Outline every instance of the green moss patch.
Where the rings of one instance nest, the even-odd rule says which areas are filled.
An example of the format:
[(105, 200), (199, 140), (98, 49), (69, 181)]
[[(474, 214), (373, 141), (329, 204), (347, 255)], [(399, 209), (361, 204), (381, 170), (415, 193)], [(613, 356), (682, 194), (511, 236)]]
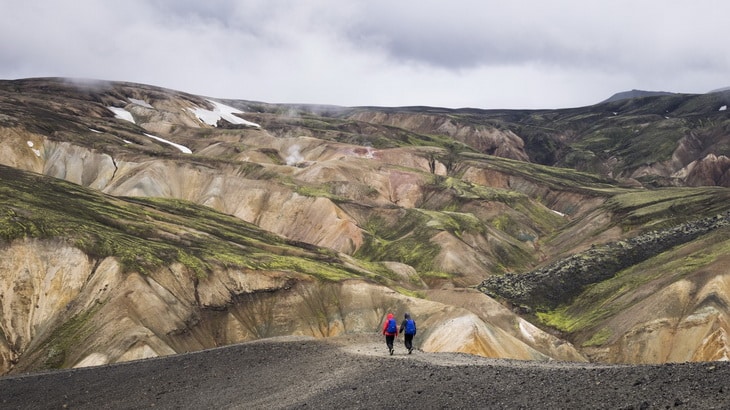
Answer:
[(48, 337), (38, 351), (45, 354), (40, 370), (45, 369), (57, 369), (69, 367), (72, 364), (67, 362), (67, 353), (73, 348), (77, 347), (94, 329), (88, 326), (89, 321), (98, 311), (102, 305), (97, 303), (95, 306), (79, 314), (74, 316), (62, 325), (56, 328), (52, 334)]
[(433, 259), (438, 255), (440, 248), (431, 242), (430, 238), (438, 231), (437, 227), (429, 226), (432, 220), (428, 213), (413, 209), (400, 211), (396, 219), (388, 219), (378, 216), (373, 216), (365, 222), (366, 231), (365, 242), (354, 256), (362, 259), (372, 261), (395, 261), (411, 265), (419, 271), (427, 271), (432, 270)]
[(719, 187), (687, 187), (685, 188), (665, 188), (650, 190), (629, 191), (614, 196), (607, 201), (604, 206), (615, 215), (614, 219), (627, 229), (637, 226), (647, 229), (657, 229), (675, 225), (693, 219), (714, 215), (730, 209), (730, 190)]
[(124, 270), (146, 273), (175, 262), (185, 265), (194, 276), (204, 277), (214, 265), (254, 269), (272, 269), (297, 271), (328, 279), (338, 279), (361, 275), (367, 270), (347, 267), (333, 251), (287, 240), (229, 215), (222, 214), (210, 208), (181, 200), (154, 198), (116, 198), (57, 179), (40, 176), (0, 165), (0, 223), (0, 237), (7, 243), (18, 238), (61, 238), (76, 246), (94, 258), (115, 257), (119, 260)]

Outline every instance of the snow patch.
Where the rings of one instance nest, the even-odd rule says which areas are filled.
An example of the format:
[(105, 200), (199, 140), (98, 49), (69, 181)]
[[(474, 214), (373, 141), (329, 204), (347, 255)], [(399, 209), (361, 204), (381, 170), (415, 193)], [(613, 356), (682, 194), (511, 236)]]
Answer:
[(110, 106), (106, 107), (115, 114), (115, 118), (125, 120), (130, 122), (135, 123), (135, 121), (131, 113), (128, 111), (122, 108)]
[(173, 146), (177, 148), (182, 152), (184, 153), (191, 154), (192, 152), (189, 148), (164, 139), (150, 134), (145, 133), (144, 135), (148, 137), (164, 143), (166, 143)]
[(92, 128), (89, 128), (89, 130), (95, 133), (101, 133), (103, 132)]
[(727, 109), (727, 105), (724, 105), (720, 107), (718, 111), (726, 111)]
[(219, 119), (223, 119), (233, 124), (249, 125), (250, 126), (260, 127), (260, 125), (243, 119), (234, 115), (243, 112), (232, 107), (210, 100), (206, 100), (215, 106), (213, 110), (208, 110), (197, 107), (188, 109), (194, 113), (198, 119), (209, 125), (216, 126)]
[(27, 141), (27, 144), (38, 158), (39, 156), (40, 158), (41, 154), (40, 150), (32, 148), (34, 147), (34, 143), (31, 141)]
[(132, 98), (129, 98), (129, 101), (134, 104), (147, 108), (153, 109), (154, 107), (152, 106), (148, 103), (146, 101)]

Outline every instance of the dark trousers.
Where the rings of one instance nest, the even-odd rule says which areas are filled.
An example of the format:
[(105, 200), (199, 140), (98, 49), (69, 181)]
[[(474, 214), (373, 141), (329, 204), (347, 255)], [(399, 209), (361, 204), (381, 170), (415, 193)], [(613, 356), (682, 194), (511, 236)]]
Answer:
[(411, 350), (413, 347), (412, 343), (414, 336), (414, 334), (404, 334), (404, 338), (405, 348), (409, 350)]
[(395, 337), (395, 335), (387, 335), (385, 336), (386, 344), (389, 350), (392, 350)]

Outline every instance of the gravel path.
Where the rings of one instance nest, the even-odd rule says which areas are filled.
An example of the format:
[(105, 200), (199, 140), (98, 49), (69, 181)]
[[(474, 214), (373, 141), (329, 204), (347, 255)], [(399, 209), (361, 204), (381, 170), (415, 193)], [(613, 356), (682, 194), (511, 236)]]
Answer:
[(391, 357), (380, 337), (373, 335), (349, 335), (332, 339), (284, 338), (253, 342), (204, 351), (113, 365), (6, 377), (0, 378), (0, 409), (48, 409), (213, 408), (222, 409), (363, 408), (409, 407), (424, 408), (540, 409), (649, 409), (680, 408), (695, 409), (730, 408), (730, 362), (672, 364), (657, 366), (611, 366), (555, 362), (545, 363), (488, 359), (464, 354), (415, 352), (409, 356), (400, 343)]

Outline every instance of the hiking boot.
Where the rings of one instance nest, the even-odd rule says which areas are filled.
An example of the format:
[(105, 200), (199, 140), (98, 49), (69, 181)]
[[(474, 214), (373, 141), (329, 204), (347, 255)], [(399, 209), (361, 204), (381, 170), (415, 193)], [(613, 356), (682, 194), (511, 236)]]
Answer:
[(391, 356), (392, 355), (394, 354), (394, 349), (390, 349), (389, 351)]
[(408, 350), (408, 354), (411, 354), (413, 350), (413, 348), (409, 348)]

